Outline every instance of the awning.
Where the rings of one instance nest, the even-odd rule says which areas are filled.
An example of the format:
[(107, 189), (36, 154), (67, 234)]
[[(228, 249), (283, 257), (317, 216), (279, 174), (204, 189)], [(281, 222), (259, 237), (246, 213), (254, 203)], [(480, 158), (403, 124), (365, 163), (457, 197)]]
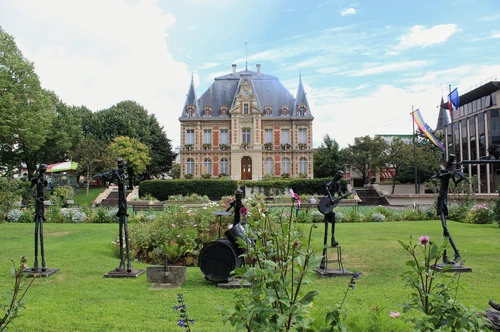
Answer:
[(65, 162), (58, 163), (54, 164), (51, 164), (47, 166), (47, 172), (53, 172), (51, 173), (58, 172), (62, 172), (66, 171), (75, 170), (78, 168), (78, 163), (71, 161), (67, 161)]

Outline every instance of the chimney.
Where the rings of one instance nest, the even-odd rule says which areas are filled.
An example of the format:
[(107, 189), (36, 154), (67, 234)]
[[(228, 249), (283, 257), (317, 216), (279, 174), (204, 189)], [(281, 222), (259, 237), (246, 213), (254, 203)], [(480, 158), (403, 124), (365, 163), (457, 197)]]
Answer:
[(232, 74), (234, 75), (236, 72), (236, 64), (232, 64)]
[(256, 64), (257, 70), (257, 75), (260, 75), (260, 72), (261, 64)]

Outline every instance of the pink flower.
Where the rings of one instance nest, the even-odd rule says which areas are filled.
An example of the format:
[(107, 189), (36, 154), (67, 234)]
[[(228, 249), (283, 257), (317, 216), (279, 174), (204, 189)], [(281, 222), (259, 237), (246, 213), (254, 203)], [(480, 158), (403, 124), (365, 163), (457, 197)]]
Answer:
[(176, 227), (175, 224), (171, 224), (171, 226), (175, 228)]
[(240, 216), (245, 215), (248, 211), (248, 207), (242, 207), (240, 210)]
[(178, 234), (177, 237), (178, 239), (180, 236), (180, 234)]
[(293, 189), (290, 188), (290, 192), (291, 198), (295, 200), (296, 201), (298, 206), (300, 206), (301, 202), (300, 198), (298, 194), (294, 193)]
[(390, 313), (390, 317), (391, 317), (395, 318), (400, 316), (400, 312), (392, 312)]
[(195, 224), (194, 223), (193, 227), (197, 227), (199, 225)]
[(419, 239), (419, 243), (424, 247), (429, 243), (429, 236), (421, 236)]

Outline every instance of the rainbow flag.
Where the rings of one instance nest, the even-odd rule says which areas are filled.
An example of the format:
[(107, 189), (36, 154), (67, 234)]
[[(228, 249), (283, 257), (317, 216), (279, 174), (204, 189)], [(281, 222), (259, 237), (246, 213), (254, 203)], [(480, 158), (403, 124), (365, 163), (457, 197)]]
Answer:
[(429, 139), (429, 140), (442, 150), (444, 153), (445, 149), (444, 146), (440, 143), (432, 133), (427, 125), (424, 121), (420, 112), (418, 108), (417, 110), (409, 114), (412, 116), (412, 117), (414, 121), (422, 133), (424, 133)]

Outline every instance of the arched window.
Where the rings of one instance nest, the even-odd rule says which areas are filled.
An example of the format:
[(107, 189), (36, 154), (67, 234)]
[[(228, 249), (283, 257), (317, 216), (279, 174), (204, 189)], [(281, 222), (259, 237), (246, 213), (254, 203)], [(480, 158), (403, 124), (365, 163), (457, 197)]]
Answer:
[(221, 106), (220, 111), (220, 116), (222, 117), (226, 117), (228, 115), (227, 108), (226, 106)]
[(212, 175), (212, 162), (210, 158), (206, 158), (204, 159), (203, 170), (203, 174), (208, 174)]
[(194, 117), (195, 115), (195, 111), (194, 107), (190, 106), (189, 105), (186, 109), (185, 115), (188, 117)]
[(290, 159), (285, 157), (285, 158), (282, 159), (282, 173), (290, 174)]
[(192, 158), (188, 158), (186, 162), (186, 174), (193, 174), (194, 176), (194, 159)]
[(221, 174), (225, 174), (229, 175), (229, 166), (228, 159), (226, 158), (222, 158), (220, 162), (220, 172)]
[(264, 110), (264, 116), (271, 116), (272, 114), (272, 110), (271, 106), (266, 106)]
[(264, 174), (273, 174), (273, 159), (269, 157), (265, 159), (264, 166)]
[(301, 157), (299, 161), (299, 173), (307, 174), (307, 159), (305, 157)]
[(281, 110), (281, 116), (288, 116), (289, 114), (289, 110), (287, 106), (283, 106)]
[(299, 116), (303, 116), (305, 115), (307, 110), (305, 105), (303, 104), (302, 103), (299, 107)]
[(204, 110), (203, 116), (206, 117), (211, 117), (212, 115), (211, 107), (205, 107)]

